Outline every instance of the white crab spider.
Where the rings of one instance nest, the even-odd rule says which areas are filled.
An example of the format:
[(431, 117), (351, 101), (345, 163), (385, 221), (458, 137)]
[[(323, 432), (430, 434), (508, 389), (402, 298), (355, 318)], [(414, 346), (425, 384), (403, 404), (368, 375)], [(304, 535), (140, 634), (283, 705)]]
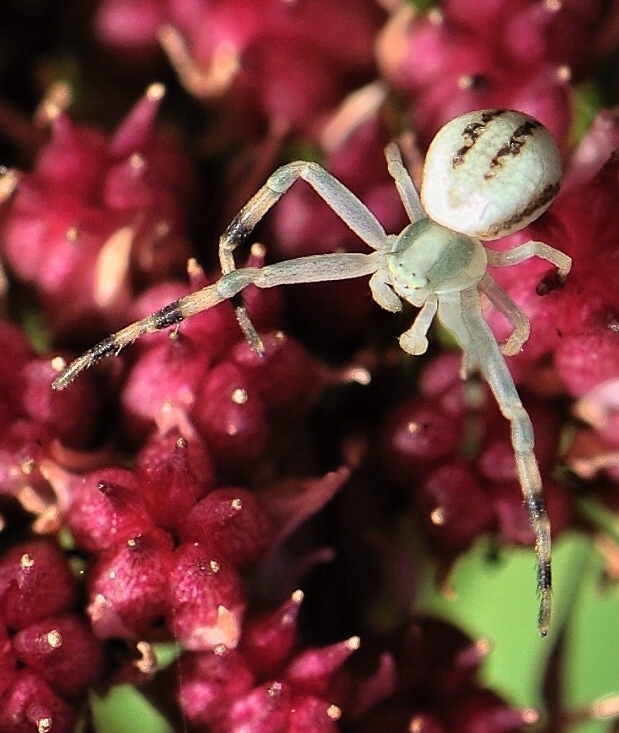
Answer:
[[(551, 537), (540, 474), (533, 450), (533, 429), (502, 355), (517, 353), (529, 336), (529, 319), (488, 274), (487, 266), (511, 266), (536, 255), (555, 265), (563, 279), (570, 270), (571, 258), (544, 243), (532, 241), (504, 252), (486, 249), (480, 240), (492, 240), (522, 228), (546, 210), (560, 188), (561, 162), (558, 149), (548, 131), (537, 121), (517, 111), (487, 110), (464, 114), (443, 127), (432, 142), (424, 163), (420, 198), (394, 143), (385, 149), (388, 167), (411, 222), (399, 235), (386, 234), (379, 222), (360, 200), (318, 164), (299, 160), (280, 167), (232, 221), (218, 243), (222, 277), (215, 283), (190, 294), (110, 336), (64, 368), (53, 383), (54, 389), (63, 389), (83, 370), (124, 348), (145, 333), (177, 326), (184, 319), (236, 296), (250, 283), (262, 289), (287, 284), (340, 280), (368, 276), (373, 299), (387, 311), (400, 311), (402, 298), (420, 309), (411, 327), (399, 338), (402, 350), (414, 355), (425, 353), (428, 345), (426, 334), (436, 313), (457, 339), (465, 353), (465, 371), (479, 367), (494, 394), (503, 415), (510, 421), (519, 481), (536, 539), (537, 582), (540, 599), (538, 623), (541, 634), (547, 634), (551, 609)], [(308, 256), (256, 268), (235, 269), (233, 251), (299, 177), (306, 181), (356, 234), (374, 250), (370, 253), (337, 253)], [(506, 316), (515, 329), (505, 344), (499, 346), (481, 314), (480, 291)], [(235, 306), (241, 327), (253, 348), (261, 353), (263, 345), (241, 304)]]

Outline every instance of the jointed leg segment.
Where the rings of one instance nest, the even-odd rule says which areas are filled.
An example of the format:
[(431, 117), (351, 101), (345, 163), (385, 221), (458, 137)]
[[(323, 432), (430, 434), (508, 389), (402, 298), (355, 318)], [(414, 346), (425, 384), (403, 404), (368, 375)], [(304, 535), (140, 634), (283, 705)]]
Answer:
[[(234, 218), (220, 239), (219, 246), (219, 256), (221, 268), (224, 275), (235, 270), (234, 251), (267, 213), (300, 177), (307, 182), (329, 206), (347, 225), (350, 229), (373, 249), (384, 250), (388, 248), (390, 239), (378, 221), (366, 206), (338, 180), (316, 163), (301, 161), (296, 161), (281, 167), (270, 176), (266, 183)], [(263, 346), (259, 336), (248, 317), (244, 306), (240, 304), (235, 307), (237, 318), (249, 342), (257, 353), (262, 353)], [(323, 280), (340, 279), (336, 277), (322, 277)]]
[(384, 249), (388, 246), (389, 240), (382, 226), (366, 206), (337, 179), (316, 163), (300, 161), (296, 161), (281, 167), (272, 174), (265, 184), (235, 217), (220, 239), (219, 246), (219, 255), (221, 267), (224, 274), (236, 268), (232, 254), (236, 248), (291, 186), (300, 178), (307, 182), (356, 235), (373, 249)]
[(116, 355), (123, 349), (144, 334), (166, 329), (177, 325), (187, 318), (234, 297), (251, 284), (263, 289), (280, 285), (348, 279), (370, 275), (376, 271), (379, 253), (336, 253), (305, 257), (273, 264), (262, 268), (247, 268), (232, 271), (224, 275), (215, 283), (185, 296), (143, 319), (124, 328), (98, 344), (73, 362), (59, 374), (52, 384), (54, 389), (64, 389), (85, 369), (89, 368), (107, 356)]
[(410, 176), (406, 168), (403, 163), (401, 154), (398, 146), (394, 143), (390, 143), (385, 149), (385, 157), (387, 162), (388, 170), (394, 181), (399, 194), (410, 221), (414, 222), (427, 216), (422, 208), (418, 193)]
[(127, 326), (99, 343), (75, 360), (59, 374), (52, 384), (53, 389), (60, 390), (65, 388), (84, 370), (89, 368), (108, 356), (119, 354), (121, 350), (132, 343), (145, 333), (150, 333), (176, 326), (188, 317), (213, 306), (225, 300), (230, 296), (222, 295), (218, 288), (219, 283), (215, 283), (173, 302), (156, 312), (141, 320)]
[(514, 265), (536, 256), (549, 262), (557, 267), (559, 277), (565, 278), (571, 269), (571, 258), (547, 244), (539, 241), (530, 241), (524, 244), (505, 251), (497, 251), (486, 247), (486, 252), (489, 266), (502, 267), (506, 267)]
[(519, 396), (510, 373), (496, 341), (482, 315), (478, 292), (475, 287), (461, 292), (461, 318), (468, 337), (468, 345), (479, 364), (503, 415), (510, 421), (512, 443), (515, 455), (517, 472), (525, 504), (536, 539), (537, 569), (537, 582), (540, 601), (538, 624), (541, 635), (547, 635), (551, 610), (551, 542), (550, 525), (543, 493), (541, 477), (533, 449), (534, 445), (533, 426)]
[(494, 280), (486, 271), (479, 283), (480, 290), (485, 293), (491, 302), (507, 319), (515, 329), (505, 343), (500, 346), (501, 350), (504, 355), (518, 354), (530, 336), (530, 321), (520, 308)]

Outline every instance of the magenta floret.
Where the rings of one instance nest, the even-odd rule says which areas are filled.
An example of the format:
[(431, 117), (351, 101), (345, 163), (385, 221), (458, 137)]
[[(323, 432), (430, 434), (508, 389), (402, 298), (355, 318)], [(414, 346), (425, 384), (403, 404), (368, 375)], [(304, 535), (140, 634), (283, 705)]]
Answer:
[(101, 648), (88, 623), (81, 617), (74, 614), (65, 614), (60, 616), (50, 616), (19, 631), (12, 639), (12, 649), (19, 661), (38, 673), (54, 692), (66, 699), (75, 698), (84, 692), (101, 675), (103, 658)]
[(237, 646), (241, 632), (243, 615), (246, 603), (243, 583), (234, 565), (225, 556), (219, 555), (208, 546), (197, 542), (183, 543), (174, 554), (173, 566), (169, 575), (169, 597), (167, 611), (168, 623), (178, 641), (186, 648), (192, 650), (212, 650), (218, 647), (233, 649)]
[(29, 670), (24, 670), (19, 673), (18, 677), (7, 694), (2, 699), (0, 707), (0, 730), (10, 733), (31, 733), (41, 730), (54, 730), (54, 733), (72, 733), (77, 715), (73, 708), (59, 696), (55, 694), (39, 675)]
[(13, 630), (23, 629), (32, 623), (42, 620), (49, 616), (70, 610), (77, 597), (77, 584), (69, 566), (66, 556), (58, 546), (47, 540), (34, 540), (16, 545), (5, 552), (0, 559), (0, 596), (3, 600), (3, 611), (7, 626)]
[(42, 146), (32, 172), (21, 176), (1, 231), (2, 252), (9, 267), (23, 281), (33, 287), (44, 308), (56, 336), (66, 336), (73, 330), (106, 328), (118, 324), (129, 306), (134, 277), (156, 282), (180, 269), (188, 251), (184, 220), (191, 183), (189, 165), (178, 145), (154, 130), (154, 118), (164, 92), (162, 85), (153, 85), (109, 140), (97, 130), (77, 125), (62, 113), (54, 119), (50, 140)]
[(227, 487), (213, 490), (196, 504), (186, 514), (180, 526), (180, 542), (199, 542), (210, 547), (230, 560), (239, 568), (250, 567), (258, 561), (272, 541), (273, 534), (271, 521), (253, 493), (243, 488)]
[(88, 575), (88, 605), (86, 611), (96, 635), (101, 639), (115, 637), (134, 639), (152, 634), (156, 626), (161, 626), (167, 609), (167, 594), (174, 561), (173, 543), (171, 537), (161, 530), (156, 529), (115, 544), (100, 552)]
[(154, 528), (154, 523), (138, 479), (133, 472), (120, 468), (108, 468), (93, 472), (75, 481), (71, 491), (70, 503), (67, 514), (68, 525), (73, 535), (77, 547), (88, 552), (98, 552)]

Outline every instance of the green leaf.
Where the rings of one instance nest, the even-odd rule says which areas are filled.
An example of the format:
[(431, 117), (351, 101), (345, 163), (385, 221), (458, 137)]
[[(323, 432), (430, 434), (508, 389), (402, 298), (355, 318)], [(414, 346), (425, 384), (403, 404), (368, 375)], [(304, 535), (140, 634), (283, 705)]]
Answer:
[(95, 731), (99, 733), (151, 733), (174, 733), (173, 729), (166, 719), (162, 716), (134, 686), (126, 684), (113, 687), (105, 696), (100, 697), (94, 692), (90, 692), (90, 700)]
[(539, 636), (536, 622), (538, 603), (535, 584), (534, 550), (510, 548), (501, 551), (498, 559), (493, 557), (489, 540), (484, 537), (456, 563), (449, 577), (450, 599), (438, 591), (431, 565), (424, 566), (414, 606), (414, 612), (437, 615), (456, 624), (474, 639), (485, 639), (491, 647), (482, 668), (484, 682), (505, 697), (511, 704), (524, 708), (533, 707), (543, 713), (542, 683), (555, 641), (566, 622), (591, 551), (590, 542), (583, 535), (572, 533), (561, 538), (553, 547), (553, 615), (549, 635), (545, 639)]
[(436, 0), (408, 0), (408, 4), (417, 9), (421, 11), (425, 11), (433, 7), (437, 4)]
[(44, 354), (50, 351), (51, 343), (51, 334), (41, 311), (33, 307), (24, 307), (20, 314), (21, 318), (21, 326), (30, 344), (38, 354)]
[(581, 141), (591, 125), (597, 114), (603, 107), (603, 101), (602, 94), (597, 84), (593, 81), (589, 80), (575, 88), (572, 94), (572, 117), (573, 121), (570, 135), (571, 143), (574, 147)]
[[(591, 552), (581, 575), (581, 582), (574, 604), (573, 612), (565, 636), (565, 649), (563, 657), (562, 683), (564, 706), (578, 724), (570, 729), (579, 733), (605, 733), (611, 730), (616, 723), (616, 712), (619, 707), (619, 599), (616, 585), (604, 581), (605, 570), (603, 557), (597, 552)], [(595, 714), (591, 707), (598, 708), (598, 715), (604, 715), (604, 705), (614, 701), (614, 717), (597, 717), (590, 720), (578, 720), (580, 712), (588, 717)]]
[(170, 641), (158, 642), (153, 644), (153, 647), (157, 661), (157, 669), (161, 670), (165, 669), (178, 659), (182, 653), (182, 647), (178, 643)]

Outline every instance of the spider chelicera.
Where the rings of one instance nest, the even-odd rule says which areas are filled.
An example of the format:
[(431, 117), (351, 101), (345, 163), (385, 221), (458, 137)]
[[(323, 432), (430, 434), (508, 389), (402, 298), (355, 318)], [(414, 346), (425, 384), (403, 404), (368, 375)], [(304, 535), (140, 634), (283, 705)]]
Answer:
[[(218, 281), (184, 297), (113, 334), (62, 369), (52, 384), (54, 389), (65, 389), (80, 373), (108, 355), (115, 355), (143, 334), (176, 326), (191, 316), (239, 295), (250, 283), (262, 289), (289, 284), (342, 280), (368, 276), (373, 299), (391, 313), (402, 309), (402, 298), (420, 309), (411, 327), (399, 339), (403, 351), (417, 356), (428, 348), (427, 332), (436, 313), (464, 350), (463, 375), (479, 367), (489, 385), (505, 418), (509, 419), (519, 481), (536, 540), (537, 582), (540, 599), (538, 622), (541, 635), (547, 634), (551, 610), (551, 534), (539, 469), (533, 450), (533, 425), (520, 399), (502, 354), (517, 354), (529, 336), (529, 319), (486, 271), (488, 267), (512, 266), (537, 255), (556, 266), (560, 278), (565, 278), (571, 266), (571, 258), (542, 242), (532, 241), (503, 252), (485, 248), (481, 240), (495, 239), (523, 228), (547, 209), (558, 191), (561, 178), (561, 158), (551, 135), (539, 122), (517, 111), (484, 110), (461, 115), (441, 129), (432, 143), (425, 159), (420, 196), (405, 168), (398, 147), (392, 143), (385, 150), (387, 165), (411, 222), (399, 235), (387, 234), (369, 209), (346, 187), (315, 162), (296, 161), (280, 167), (232, 221), (219, 241), (219, 257), (223, 275)], [(307, 182), (346, 224), (374, 251), (367, 253), (335, 253), (302, 257), (257, 268), (236, 269), (232, 253), (278, 200), (300, 178)], [(480, 293), (484, 293), (514, 328), (505, 344), (499, 345), (482, 316)], [(236, 302), (236, 314), (248, 342), (260, 354), (264, 347), (242, 304)]]

